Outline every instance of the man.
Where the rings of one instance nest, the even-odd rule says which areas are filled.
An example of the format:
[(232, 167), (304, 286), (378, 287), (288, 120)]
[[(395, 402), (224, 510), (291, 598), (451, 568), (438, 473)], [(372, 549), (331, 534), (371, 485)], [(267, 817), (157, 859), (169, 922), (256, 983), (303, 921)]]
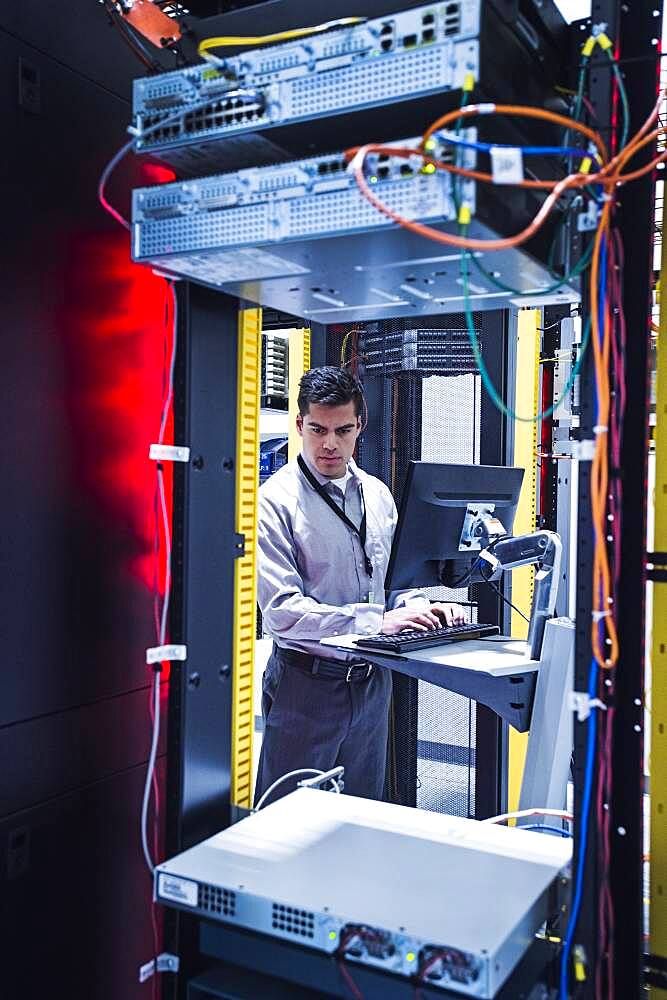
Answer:
[[(361, 471), (351, 458), (362, 427), (363, 396), (359, 383), (343, 368), (324, 367), (306, 372), (299, 386), (297, 429), (303, 441), (301, 456), (275, 473), (260, 489), (258, 532), (258, 597), (265, 627), (275, 641), (264, 675), (262, 707), (265, 727), (257, 780), (256, 800), (281, 776), (300, 767), (328, 770), (342, 764), (347, 793), (381, 799), (384, 781), (391, 678), (389, 670), (371, 667), (359, 657), (319, 644), (323, 638), (350, 633), (396, 633), (406, 628), (423, 630), (464, 621), (461, 608), (451, 604), (432, 604), (415, 590), (391, 595), (389, 611), (385, 609), (384, 582), (397, 515), (391, 493), (381, 481)], [(275, 797), (294, 789), (298, 777), (276, 788)]]

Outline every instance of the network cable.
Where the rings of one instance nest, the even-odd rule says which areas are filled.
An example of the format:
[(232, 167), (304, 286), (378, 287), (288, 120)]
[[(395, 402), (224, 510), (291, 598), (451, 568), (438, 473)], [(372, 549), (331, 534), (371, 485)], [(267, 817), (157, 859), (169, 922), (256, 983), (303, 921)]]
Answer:
[[(141, 844), (148, 870), (153, 874), (155, 867), (148, 842), (148, 814), (159, 741), (160, 725), (160, 668), (153, 671), (152, 694), (152, 719), (153, 723), (151, 745), (142, 801), (141, 822)], [(171, 591), (171, 533), (168, 515), (162, 467), (157, 463), (157, 480), (160, 509), (165, 542), (165, 570), (164, 593), (157, 637), (158, 646), (166, 645), (168, 619)], [(167, 384), (167, 392), (162, 409), (158, 438), (158, 444), (162, 444), (173, 397), (174, 378), (177, 343), (178, 315), (176, 293), (170, 281), (173, 299), (172, 321), (173, 325), (172, 347)]]
[(261, 46), (273, 43), (295, 40), (334, 29), (357, 25), (365, 23), (366, 17), (355, 16), (341, 18), (310, 27), (296, 28), (265, 35), (253, 36), (216, 36), (205, 39), (200, 42), (198, 48), (198, 54), (204, 58), (210, 58), (210, 50), (223, 48), (238, 47)]

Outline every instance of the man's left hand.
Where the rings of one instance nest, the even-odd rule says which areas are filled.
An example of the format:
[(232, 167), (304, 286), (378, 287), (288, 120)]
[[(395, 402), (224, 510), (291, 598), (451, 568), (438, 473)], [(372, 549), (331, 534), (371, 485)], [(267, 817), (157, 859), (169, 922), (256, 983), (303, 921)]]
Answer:
[(438, 602), (432, 604), (430, 609), (440, 620), (441, 626), (450, 626), (465, 623), (464, 609), (460, 605), (453, 603), (448, 603)]

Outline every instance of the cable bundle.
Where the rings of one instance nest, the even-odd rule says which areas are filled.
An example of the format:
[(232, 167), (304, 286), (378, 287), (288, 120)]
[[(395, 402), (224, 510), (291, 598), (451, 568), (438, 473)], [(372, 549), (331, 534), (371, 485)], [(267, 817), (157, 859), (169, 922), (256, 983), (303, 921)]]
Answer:
[[(626, 393), (625, 372), (626, 329), (622, 298), (623, 246), (614, 222), (615, 194), (621, 185), (649, 176), (667, 157), (664, 150), (632, 170), (632, 162), (643, 150), (652, 149), (659, 137), (667, 135), (667, 127), (655, 127), (664, 94), (660, 95), (649, 117), (629, 141), (629, 107), (622, 78), (612, 52), (613, 44), (602, 31), (595, 30), (583, 47), (573, 118), (522, 105), (468, 104), (465, 90), (462, 107), (438, 118), (425, 132), (417, 152), (431, 171), (441, 169), (453, 175), (453, 197), (459, 224), (458, 234), (443, 232), (402, 217), (382, 202), (366, 181), (363, 165), (369, 152), (409, 158), (416, 150), (369, 144), (346, 153), (361, 193), (384, 215), (411, 232), (461, 250), (461, 274), (468, 332), (485, 388), (499, 410), (514, 420), (540, 421), (551, 415), (566, 397), (580, 369), (588, 344), (592, 346), (596, 412), (593, 436), (590, 493), (594, 549), (592, 580), (591, 663), (587, 688), (590, 701), (583, 794), (577, 848), (577, 869), (571, 913), (561, 952), (560, 999), (567, 999), (570, 961), (583, 892), (590, 811), (595, 800), (600, 863), (598, 960), (596, 970), (596, 996), (613, 999), (613, 912), (609, 883), (611, 774), (614, 674), (620, 652), (615, 614), (620, 562), (622, 484), (619, 472)], [(590, 310), (577, 360), (562, 397), (541, 414), (519, 415), (503, 401), (486, 371), (475, 333), (469, 291), (469, 260), (495, 285), (515, 295), (522, 294), (499, 281), (482, 267), (473, 251), (490, 251), (522, 246), (535, 235), (564, 197), (585, 192), (596, 204), (599, 216), (594, 238), (573, 270), (541, 293), (548, 294), (589, 268)], [(567, 130), (561, 151), (570, 171), (560, 179), (543, 180), (533, 177), (517, 181), (517, 186), (549, 192), (532, 221), (514, 236), (496, 239), (473, 239), (467, 234), (471, 220), (470, 207), (460, 201), (460, 177), (494, 184), (494, 175), (437, 159), (430, 153), (435, 147), (434, 136), (457, 149), (472, 146), (482, 153), (489, 152), (489, 143), (461, 143), (458, 137), (462, 120), (482, 115), (519, 116), (558, 125)], [(592, 110), (583, 92), (588, 61), (597, 44), (610, 60), (622, 112), (621, 135), (617, 152), (610, 156), (598, 131), (579, 122), (582, 106)], [(522, 155), (554, 155), (554, 147), (523, 147)], [(588, 144), (584, 150), (571, 147), (571, 134), (579, 134)], [(455, 138), (440, 134), (447, 127), (455, 126)], [(572, 170), (573, 158), (581, 158), (576, 170)]]

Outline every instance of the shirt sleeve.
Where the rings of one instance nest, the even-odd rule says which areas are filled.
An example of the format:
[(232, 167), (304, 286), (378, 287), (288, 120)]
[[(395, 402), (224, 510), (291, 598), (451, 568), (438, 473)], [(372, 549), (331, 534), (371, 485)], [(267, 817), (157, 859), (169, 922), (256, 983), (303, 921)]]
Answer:
[(283, 506), (260, 494), (258, 517), (258, 601), (267, 629), (276, 640), (306, 640), (318, 642), (330, 636), (353, 633), (373, 634), (380, 631), (384, 610), (382, 604), (354, 603), (337, 606), (321, 603), (305, 595), (303, 581), (298, 568), (297, 554), (288, 513)]

